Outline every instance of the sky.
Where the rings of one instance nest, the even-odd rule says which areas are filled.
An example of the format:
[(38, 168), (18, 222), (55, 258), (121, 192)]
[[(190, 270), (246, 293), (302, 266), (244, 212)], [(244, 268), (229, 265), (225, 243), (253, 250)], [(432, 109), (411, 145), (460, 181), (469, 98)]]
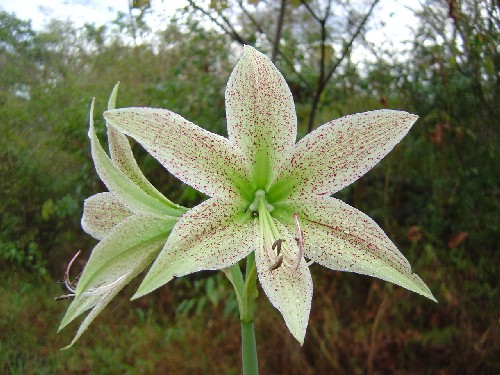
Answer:
[[(50, 19), (70, 20), (76, 26), (82, 26), (86, 23), (93, 23), (101, 25), (115, 19), (119, 11), (128, 13), (128, 0), (0, 0), (0, 9), (10, 12), (14, 12), (18, 18), (25, 20), (31, 19), (34, 30), (41, 30)], [(379, 45), (390, 43), (397, 45), (402, 43), (410, 37), (411, 33), (410, 27), (416, 25), (416, 19), (408, 8), (418, 3), (414, 0), (381, 0), (375, 9), (375, 15), (386, 25), (382, 28), (379, 22), (375, 23), (376, 27), (365, 36), (368, 40)], [(174, 13), (175, 9), (186, 5), (187, 0), (152, 0), (153, 13), (156, 18), (150, 19), (153, 31), (155, 23), (160, 28), (166, 18)], [(361, 50), (356, 53), (363, 53)]]
[[(32, 27), (36, 30), (41, 30), (49, 19), (71, 20), (75, 26), (82, 26), (86, 23), (93, 23), (100, 25), (115, 19), (118, 11), (129, 13), (128, 0), (0, 0), (0, 9), (10, 12), (14, 12), (18, 18), (25, 20), (31, 19), (32, 23)], [(155, 13), (165, 15), (172, 14), (176, 8), (186, 5), (187, 0), (153, 0), (152, 2)]]

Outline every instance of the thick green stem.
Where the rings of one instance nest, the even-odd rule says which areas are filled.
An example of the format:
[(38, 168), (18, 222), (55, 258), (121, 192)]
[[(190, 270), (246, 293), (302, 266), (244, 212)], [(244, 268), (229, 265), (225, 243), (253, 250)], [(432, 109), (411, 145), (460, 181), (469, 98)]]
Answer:
[(254, 328), (254, 322), (245, 322), (241, 321), (242, 343), (242, 352), (243, 374), (246, 375), (258, 375), (258, 361)]
[(245, 375), (254, 375), (258, 374), (258, 361), (254, 328), (255, 306), (255, 301), (257, 297), (256, 280), (255, 254), (252, 252), (247, 258), (245, 280), (245, 284), (243, 300), (244, 311), (241, 312), (242, 351), (243, 373)]
[(254, 329), (255, 307), (256, 299), (258, 295), (256, 283), (257, 279), (255, 260), (255, 254), (251, 253), (247, 258), (245, 280), (239, 267), (238, 262), (224, 271), (226, 275), (233, 285), (236, 295), (240, 312), (242, 344), (242, 363), (244, 375), (253, 375), (258, 374), (258, 362)]

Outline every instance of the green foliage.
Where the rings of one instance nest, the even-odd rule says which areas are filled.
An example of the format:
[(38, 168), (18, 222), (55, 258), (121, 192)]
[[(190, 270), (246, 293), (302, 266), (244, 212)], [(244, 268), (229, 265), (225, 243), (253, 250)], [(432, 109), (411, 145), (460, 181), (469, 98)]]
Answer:
[(44, 256), (44, 255), (40, 250), (36, 242), (28, 242), (23, 239), (15, 242), (0, 242), (0, 253), (3, 261), (5, 261), (18, 267), (34, 271), (37, 275), (43, 276), (47, 275), (46, 265), (47, 261)]
[(175, 309), (176, 313), (187, 315), (193, 315), (195, 318), (200, 316), (208, 308), (215, 308), (224, 303), (224, 316), (232, 316), (233, 318), (238, 316), (238, 308), (235, 296), (222, 272), (211, 276), (203, 278), (198, 278), (193, 280), (189, 278), (183, 278), (176, 280), (175, 287), (181, 287), (181, 293), (178, 294), (179, 301)]
[[(55, 327), (51, 322), (62, 316), (67, 306), (67, 301), (54, 301), (53, 297), (62, 294), (62, 288), (54, 281), (42, 281), (26, 272), (0, 273), (0, 292), (2, 299), (0, 306), (0, 329), (2, 336), (0, 343), (0, 374), (68, 374), (89, 372), (103, 374), (127, 373), (132, 374), (163, 374), (217, 373), (238, 374), (239, 360), (230, 347), (239, 345), (238, 328), (228, 330), (227, 325), (234, 320), (232, 316), (215, 321), (213, 316), (219, 316), (225, 307), (222, 300), (218, 308), (207, 308), (193, 319), (182, 314), (173, 315), (169, 301), (174, 297), (174, 293), (165, 293), (157, 298), (137, 303), (131, 308), (128, 297), (115, 299), (113, 305), (99, 316), (101, 328), (91, 335), (84, 335), (78, 348), (64, 351), (57, 350), (70, 341), (72, 333), (68, 332), (57, 334)], [(157, 311), (160, 303), (165, 303), (170, 313), (162, 314)], [(224, 358), (217, 364), (213, 365), (212, 358)], [(207, 333), (200, 337), (199, 331)], [(127, 289), (129, 297), (132, 291)]]

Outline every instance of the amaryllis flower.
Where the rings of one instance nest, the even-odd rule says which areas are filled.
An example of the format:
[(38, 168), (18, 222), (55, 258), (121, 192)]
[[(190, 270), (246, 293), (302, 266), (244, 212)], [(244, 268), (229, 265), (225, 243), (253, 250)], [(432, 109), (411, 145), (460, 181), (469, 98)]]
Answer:
[[(83, 229), (93, 237), (100, 241), (93, 250), (93, 252), (74, 288), (66, 271), (66, 284), (72, 293), (64, 297), (74, 297), (60, 325), (59, 330), (63, 328), (86, 310), (92, 309), (81, 324), (75, 337), (67, 348), (74, 344), (95, 318), (125, 285), (152, 263), (164, 245), (171, 230), (179, 218), (186, 210), (168, 200), (144, 177), (135, 160), (127, 138), (108, 124), (108, 139), (111, 158), (106, 154), (95, 134), (93, 118), (94, 103), (91, 102), (89, 136), (91, 143), (92, 156), (98, 175), (110, 191), (96, 194), (85, 200), (83, 216), (81, 222)], [(107, 108), (115, 108), (118, 83), (112, 92)]]
[(104, 118), (120, 131), (134, 138), (167, 169), (185, 183), (208, 195), (209, 199), (185, 213), (178, 221), (134, 297), (143, 296), (177, 277), (202, 270), (214, 270), (227, 268), (254, 252), (259, 282), (269, 300), (281, 313), (290, 331), (299, 342), (303, 343), (310, 311), (313, 287), (309, 266), (313, 262), (334, 270), (354, 272), (383, 279), (435, 300), (426, 284), (412, 271), (409, 263), (374, 221), (358, 210), (331, 196), (366, 173), (402, 139), (418, 117), (401, 111), (382, 110), (350, 115), (325, 124), (296, 143), (297, 120), (292, 95), (282, 75), (266, 57), (251, 47), (246, 47), (229, 80), (226, 91), (226, 103), (228, 138), (211, 133), (168, 110), (147, 108), (124, 108), (105, 112)]

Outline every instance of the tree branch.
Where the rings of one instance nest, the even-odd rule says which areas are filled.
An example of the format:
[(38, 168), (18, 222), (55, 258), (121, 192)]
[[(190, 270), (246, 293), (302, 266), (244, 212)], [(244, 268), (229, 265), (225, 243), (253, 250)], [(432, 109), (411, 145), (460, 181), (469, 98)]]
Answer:
[(337, 61), (332, 67), (326, 75), (323, 84), (324, 87), (328, 81), (329, 81), (336, 70), (340, 64), (345, 58), (349, 52), (351, 48), (353, 43), (357, 38), (361, 32), (372, 13), (375, 7), (379, 2), (381, 0), (374, 0), (368, 11), (351, 38), (349, 42), (344, 48), (341, 56)]
[(220, 22), (208, 12), (202, 8), (196, 5), (196, 3), (192, 0), (188, 0), (188, 2), (194, 9), (199, 11), (209, 18), (211, 21), (221, 28), (224, 32), (230, 36), (237, 42), (242, 45), (248, 44), (245, 39), (241, 37), (227, 19), (227, 18), (219, 14), (217, 15), (221, 16), (226, 23), (226, 25), (224, 25)]
[(321, 22), (321, 19), (316, 14), (313, 10), (305, 0), (300, 0), (301, 4), (304, 5), (309, 12), (316, 21)]
[(281, 36), (281, 32), (282, 30), (285, 11), (287, 0), (281, 0), (280, 11), (277, 24), (275, 37), (273, 47), (271, 60), (274, 64), (276, 62), (276, 58), (279, 50)]
[(232, 35), (234, 35), (235, 39), (241, 44), (248, 44), (243, 37), (241, 37), (231, 24), (229, 20), (222, 14), (222, 10), (221, 12), (217, 14), (224, 20), (226, 24), (230, 29), (232, 31)]
[[(309, 82), (296, 70), (294, 65), (292, 61), (282, 52), (278, 44), (277, 50), (277, 54), (279, 54), (284, 62), (287, 64), (292, 71), (299, 79), (302, 84), (309, 90), (310, 88)], [(241, 9), (258, 31), (263, 34), (270, 44), (275, 45), (275, 41), (272, 40), (269, 36), (262, 28), (255, 18), (253, 16), (244, 6), (241, 0), (238, 3)]]
[[(374, 0), (371, 5), (368, 11), (358, 26), (354, 33), (351, 37), (349, 41), (344, 47), (341, 55), (327, 73), (322, 76), (322, 73), (320, 69), (320, 79), (318, 80), (318, 84), (316, 92), (311, 105), (311, 111), (308, 124), (308, 132), (312, 131), (316, 114), (320, 99), (321, 95), (325, 89), (326, 85), (340, 65), (344, 60), (348, 54), (355, 40), (361, 32), (372, 13), (375, 7), (380, 0)], [(322, 23), (322, 35), (324, 26)], [(326, 22), (326, 15), (325, 18), (322, 22)]]

